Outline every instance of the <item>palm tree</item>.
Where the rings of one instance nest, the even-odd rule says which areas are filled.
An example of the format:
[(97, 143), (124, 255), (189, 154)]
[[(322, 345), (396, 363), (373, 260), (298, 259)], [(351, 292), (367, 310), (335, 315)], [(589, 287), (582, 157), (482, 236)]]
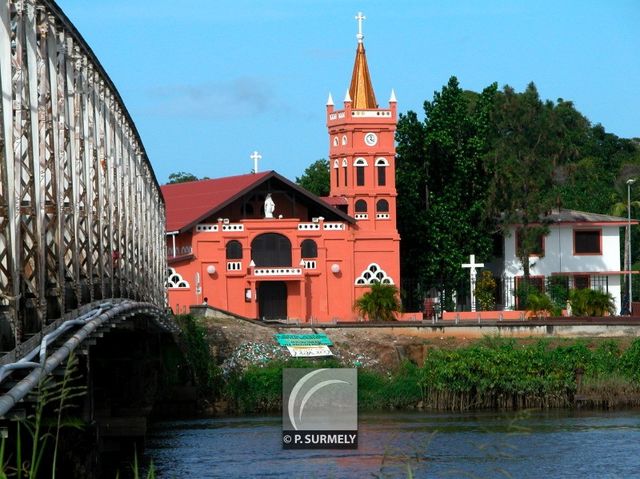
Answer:
[(355, 301), (354, 308), (361, 315), (371, 320), (391, 321), (396, 319), (395, 313), (400, 311), (401, 307), (398, 297), (398, 288), (393, 285), (376, 282), (371, 285), (371, 290)]

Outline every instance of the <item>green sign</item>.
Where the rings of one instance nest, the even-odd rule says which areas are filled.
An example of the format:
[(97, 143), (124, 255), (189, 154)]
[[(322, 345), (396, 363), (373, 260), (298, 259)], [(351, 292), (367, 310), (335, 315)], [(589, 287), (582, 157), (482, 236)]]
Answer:
[(280, 346), (318, 346), (320, 345), (333, 346), (333, 344), (326, 334), (275, 334), (275, 338)]

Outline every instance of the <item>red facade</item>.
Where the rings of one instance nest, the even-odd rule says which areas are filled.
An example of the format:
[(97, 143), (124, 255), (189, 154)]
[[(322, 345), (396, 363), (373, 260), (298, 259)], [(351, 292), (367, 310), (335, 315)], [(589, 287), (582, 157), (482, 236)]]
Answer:
[[(393, 93), (388, 108), (378, 108), (369, 77), (363, 45), (359, 43), (352, 81), (342, 110), (335, 110), (331, 100), (327, 106), (331, 190), (330, 197), (320, 199), (274, 172), (270, 172), (162, 186), (167, 208), (167, 243), (171, 273), (167, 282), (169, 302), (174, 312), (186, 312), (189, 305), (202, 303), (205, 299), (209, 305), (251, 318), (279, 319), (290, 318), (306, 322), (352, 321), (358, 318), (352, 306), (374, 280), (399, 286), (399, 237), (396, 226), (395, 152), (394, 139), (397, 118), (395, 97)], [(273, 203), (273, 214), (265, 204), (269, 194)]]

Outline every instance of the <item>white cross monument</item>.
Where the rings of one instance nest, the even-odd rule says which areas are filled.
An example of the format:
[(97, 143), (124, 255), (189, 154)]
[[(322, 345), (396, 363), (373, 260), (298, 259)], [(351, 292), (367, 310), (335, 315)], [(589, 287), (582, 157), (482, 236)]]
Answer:
[(471, 254), (469, 263), (462, 264), (462, 268), (470, 268), (470, 293), (471, 307), (471, 311), (476, 311), (475, 298), (475, 291), (474, 291), (477, 273), (476, 270), (477, 267), (481, 268), (484, 267), (484, 263), (475, 263), (475, 255)]
[(254, 167), (252, 172), (254, 173), (258, 173), (258, 161), (262, 158), (262, 154), (261, 156), (258, 151), (254, 151), (250, 156), (250, 160), (251, 158), (254, 162)]

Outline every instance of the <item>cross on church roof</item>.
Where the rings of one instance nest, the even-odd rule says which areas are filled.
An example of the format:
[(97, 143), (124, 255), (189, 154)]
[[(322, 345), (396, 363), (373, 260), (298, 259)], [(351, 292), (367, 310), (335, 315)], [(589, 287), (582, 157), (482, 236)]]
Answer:
[(362, 21), (367, 18), (361, 13), (363, 12), (358, 12), (357, 16), (355, 18), (358, 22), (358, 31), (357, 38), (359, 43), (362, 43), (364, 36), (362, 32)]
[(251, 158), (254, 162), (254, 166), (253, 173), (257, 173), (258, 171), (258, 161), (262, 158), (262, 154), (261, 156), (258, 151), (254, 151), (250, 156), (250, 160)]

